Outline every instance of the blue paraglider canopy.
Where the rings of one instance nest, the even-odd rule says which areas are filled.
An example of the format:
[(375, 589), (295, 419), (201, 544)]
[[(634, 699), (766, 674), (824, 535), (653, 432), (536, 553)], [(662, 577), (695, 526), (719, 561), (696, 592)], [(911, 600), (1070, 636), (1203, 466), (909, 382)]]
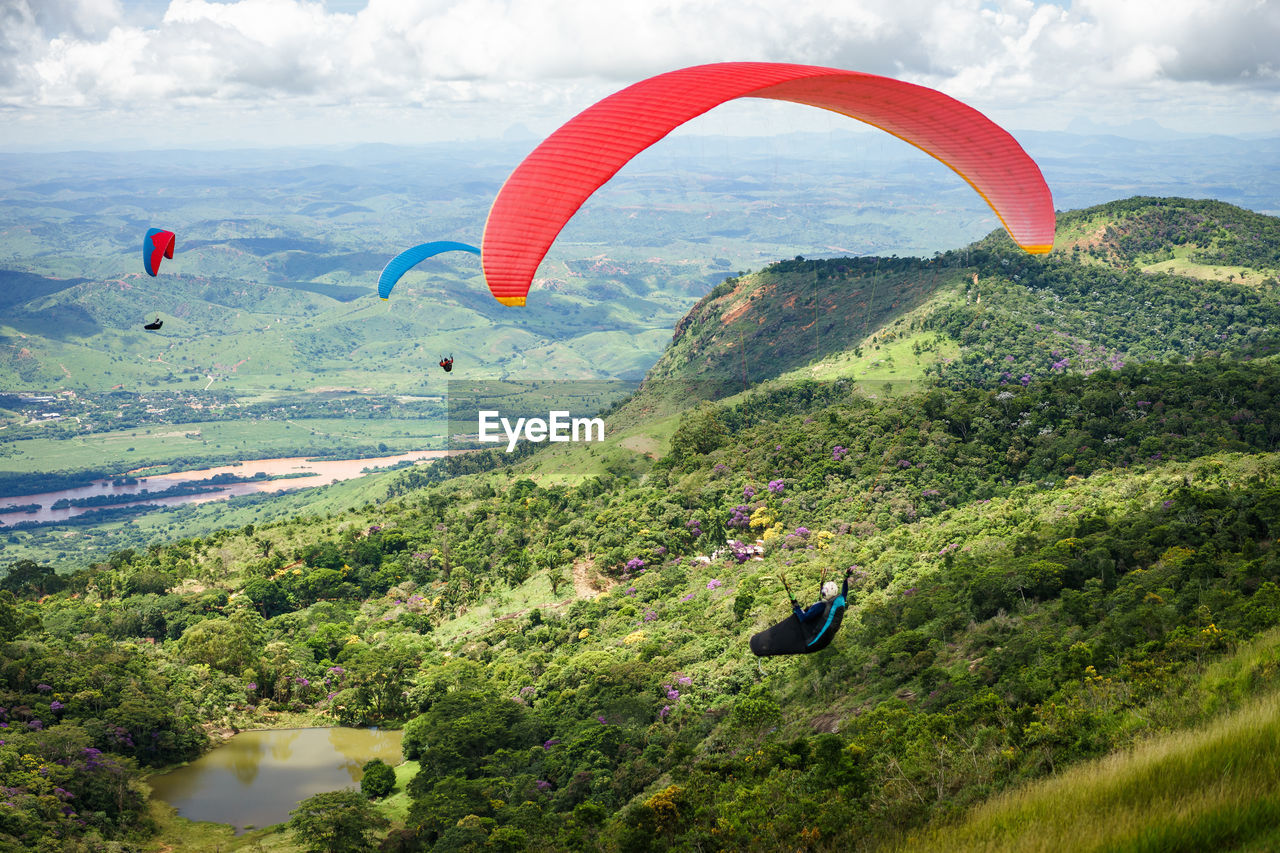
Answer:
[(465, 251), (480, 256), (480, 250), (468, 244), (451, 241), (435, 241), (416, 246), (394, 257), (384, 268), (379, 278), (378, 287), (379, 295), (383, 300), (388, 299), (392, 289), (402, 276), (410, 269), (424, 260), (440, 253), (451, 251)]

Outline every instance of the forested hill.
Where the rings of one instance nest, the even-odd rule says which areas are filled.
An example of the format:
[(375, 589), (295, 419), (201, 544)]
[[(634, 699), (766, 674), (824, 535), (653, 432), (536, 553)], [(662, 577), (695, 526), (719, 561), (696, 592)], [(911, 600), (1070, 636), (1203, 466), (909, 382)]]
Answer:
[(940, 289), (952, 289), (963, 281), (965, 270), (947, 260), (863, 258), (808, 260), (799, 258), (770, 265), (758, 273), (727, 279), (712, 290), (677, 324), (671, 345), (647, 376), (651, 380), (675, 380), (703, 385), (706, 396), (718, 397), (737, 392), (828, 356), (852, 350), (888, 321), (918, 307)]
[(1060, 215), (1054, 249), (1077, 256), (1083, 254), (1120, 268), (1137, 266), (1149, 270), (1167, 261), (1183, 260), (1189, 269), (1219, 266), (1233, 279), (1248, 279), (1254, 276), (1276, 276), (1280, 269), (1280, 219), (1217, 201), (1176, 198), (1134, 197)]
[[(1269, 849), (1277, 843), (1279, 762), (1249, 721), (1280, 692), (1280, 364), (1259, 345), (1275, 327), (1273, 283), (1120, 267), (1067, 247), (1040, 261), (990, 241), (933, 261), (881, 261), (881, 273), (918, 292), (895, 307), (867, 294), (869, 336), (808, 365), (797, 351), (773, 381), (737, 387), (722, 331), (781, 295), (758, 287), (810, 284), (815, 305), (876, 261), (790, 261), (728, 284), (693, 313), (655, 376), (713, 378), (734, 396), (684, 411), (669, 443), (625, 471), (577, 477), (599, 448), (575, 445), (552, 466), (538, 449), (501, 468), (419, 488), (406, 472), (397, 498), (325, 516), (300, 516), (126, 552), (72, 575), (22, 562), (0, 582), (0, 763), (11, 811), (0, 811), (0, 849), (184, 848), (184, 825), (166, 817), (155, 837), (138, 769), (168, 766), (208, 749), (211, 729), (309, 724), (404, 726), (406, 759), (399, 793), (380, 809), (395, 821), (383, 850), (830, 851), (955, 848), (960, 832), (972, 848), (1034, 848), (1046, 797), (1018, 800), (1026, 786), (1112, 755), (1072, 783), (1082, 822), (1110, 821), (1098, 849)], [(832, 646), (817, 655), (759, 660), (749, 653), (749, 637), (790, 612), (781, 576), (803, 597), (851, 568), (850, 609)], [(270, 829), (218, 841), (227, 849), (296, 850), (290, 832)], [(909, 389), (871, 395), (861, 381), (889, 359)]]
[(1024, 254), (1000, 230), (970, 247), (927, 259), (875, 258), (783, 261), (753, 274), (727, 279), (704, 298), (677, 325), (672, 344), (649, 374), (651, 380), (675, 380), (698, 385), (703, 396), (716, 399), (778, 376), (793, 378), (841, 376), (911, 382), (926, 372), (956, 382), (991, 386), (1063, 373), (1085, 373), (1134, 361), (1181, 359), (1221, 353), (1244, 358), (1273, 354), (1280, 339), (1280, 220), (1219, 202), (1182, 199), (1134, 198), (1061, 214), (1055, 250), (1043, 258)]

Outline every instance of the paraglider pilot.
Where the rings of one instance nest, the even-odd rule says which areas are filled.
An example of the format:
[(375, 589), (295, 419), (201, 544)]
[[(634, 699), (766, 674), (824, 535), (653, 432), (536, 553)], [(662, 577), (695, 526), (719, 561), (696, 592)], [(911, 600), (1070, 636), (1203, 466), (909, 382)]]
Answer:
[(449, 357), (440, 359), (439, 366), (447, 373), (452, 371), (454, 360), (451, 354)]
[(769, 656), (813, 653), (826, 648), (840, 628), (847, 603), (848, 582), (853, 572), (851, 567), (845, 575), (843, 588), (838, 588), (834, 580), (822, 584), (820, 600), (807, 608), (802, 610), (783, 577), (782, 581), (792, 604), (792, 614), (782, 621), (754, 635), (750, 641), (750, 649), (758, 656)]
[(847, 599), (848, 583), (853, 571), (852, 567), (845, 572), (843, 587), (838, 587), (834, 581), (828, 581), (822, 584), (820, 592), (820, 599), (815, 603), (802, 611), (794, 596), (790, 596), (793, 612), (802, 623), (810, 623), (822, 616), (828, 608), (828, 604), (836, 600), (837, 596), (843, 601)]
[(154, 322), (145, 324), (144, 327), (145, 330), (153, 331), (162, 328), (163, 322), (158, 316)]

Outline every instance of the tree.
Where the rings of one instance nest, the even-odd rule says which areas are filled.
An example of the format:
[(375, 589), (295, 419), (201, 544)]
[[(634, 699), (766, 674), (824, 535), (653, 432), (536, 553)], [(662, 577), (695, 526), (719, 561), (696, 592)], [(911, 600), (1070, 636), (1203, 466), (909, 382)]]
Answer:
[(226, 619), (209, 619), (195, 624), (186, 629), (179, 643), (179, 647), (184, 658), (193, 663), (202, 663), (232, 675), (239, 675), (250, 662), (262, 653), (261, 627), (262, 619), (256, 612), (239, 610)]
[(22, 559), (9, 565), (7, 574), (0, 581), (0, 589), (11, 591), (18, 597), (29, 597), (34, 598), (58, 591), (66, 586), (66, 580), (58, 576), (52, 567), (40, 565), (29, 559)]
[(471, 776), (479, 771), (481, 762), (489, 754), (501, 748), (514, 748), (534, 739), (522, 707), (489, 690), (461, 688), (435, 699), (427, 712), (411, 720), (405, 725), (402, 746), (406, 758), (421, 761), (422, 772), (433, 778), (453, 773)]
[(320, 568), (312, 571), (303, 576), (297, 584), (297, 594), (309, 604), (324, 599), (334, 599), (340, 597), (344, 579), (339, 571), (327, 568)]
[(562, 565), (556, 564), (551, 567), (548, 571), (548, 580), (551, 586), (553, 596), (558, 596), (560, 587), (563, 586), (568, 579)]
[(364, 796), (356, 791), (344, 790), (318, 794), (303, 800), (291, 814), (289, 825), (299, 842), (311, 853), (360, 853), (376, 848), (372, 833), (391, 824)]
[(380, 759), (374, 758), (363, 766), (363, 776), (361, 780), (361, 791), (368, 799), (379, 799), (391, 793), (397, 783), (394, 769)]
[(269, 619), (292, 610), (292, 603), (286, 590), (276, 583), (262, 578), (255, 578), (245, 585), (243, 592), (253, 603), (255, 607), (264, 618)]
[(715, 407), (707, 403), (703, 403), (683, 416), (672, 438), (670, 448), (670, 456), (678, 464), (706, 455), (724, 445), (728, 440), (728, 431), (722, 422)]
[(150, 568), (146, 568), (131, 574), (125, 579), (122, 588), (122, 592), (124, 596), (153, 595), (164, 595), (172, 584), (172, 580), (166, 573)]
[(22, 630), (23, 620), (20, 612), (17, 607), (13, 593), (8, 590), (1, 590), (0, 595), (0, 642), (7, 642), (15, 638)]
[(406, 702), (406, 692), (419, 661), (413, 652), (403, 647), (369, 646), (360, 645), (357, 650), (342, 655), (345, 671), (343, 681), (344, 688), (339, 695), (340, 719), (345, 725), (367, 725), (389, 719), (399, 719), (409, 712)]

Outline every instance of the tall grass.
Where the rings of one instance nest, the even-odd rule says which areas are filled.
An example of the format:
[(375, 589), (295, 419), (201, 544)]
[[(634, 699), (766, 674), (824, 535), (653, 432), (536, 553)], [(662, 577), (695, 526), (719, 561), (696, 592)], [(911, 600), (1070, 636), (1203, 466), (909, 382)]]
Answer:
[(965, 822), (908, 839), (904, 849), (962, 851), (1188, 851), (1271, 850), (1280, 848), (1280, 693), (1270, 693), (1206, 726), (1155, 738), (1128, 750), (1074, 768), (1053, 778), (1009, 792), (976, 809)]

